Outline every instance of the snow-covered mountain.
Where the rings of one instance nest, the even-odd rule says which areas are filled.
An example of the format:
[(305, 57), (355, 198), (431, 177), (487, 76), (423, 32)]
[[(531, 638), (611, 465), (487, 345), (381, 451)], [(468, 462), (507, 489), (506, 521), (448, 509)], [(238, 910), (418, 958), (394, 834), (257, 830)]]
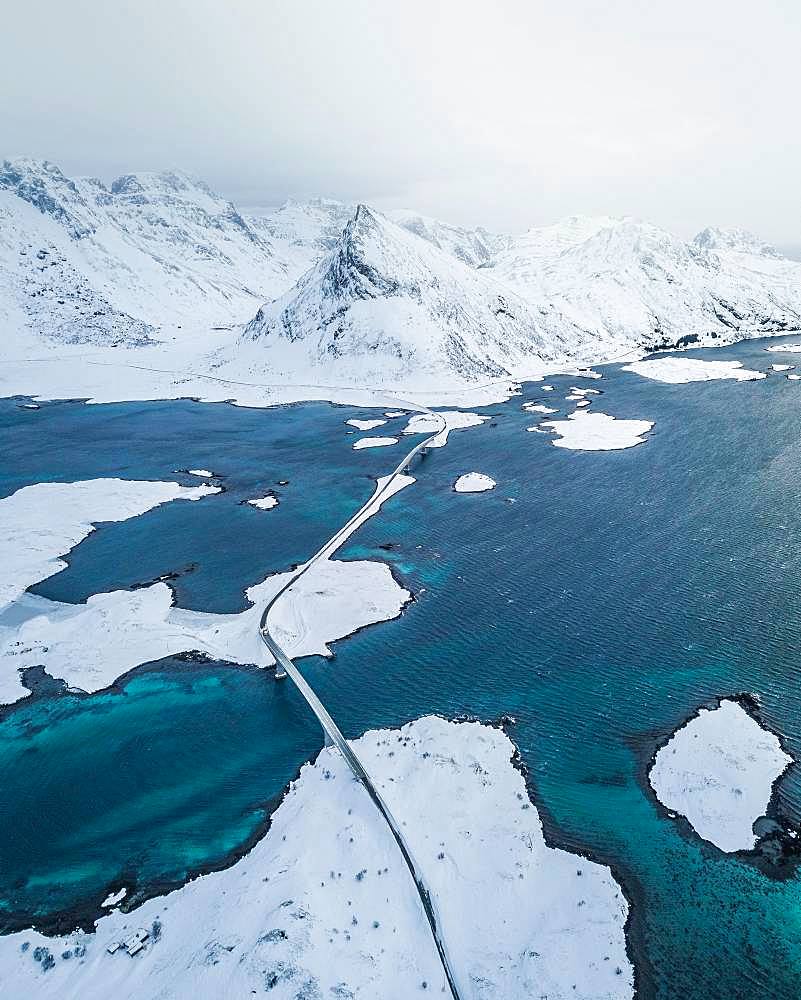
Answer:
[(270, 371), (314, 373), (319, 381), (327, 372), (380, 384), (477, 380), (502, 376), (535, 363), (570, 359), (581, 347), (581, 332), (547, 306), (536, 307), (482, 271), (468, 266), (454, 256), (361, 204), (331, 251), (286, 294), (261, 308), (243, 332), (241, 345), (252, 361), (262, 361)]
[(506, 247), (510, 241), (510, 237), (494, 234), (480, 227), (472, 230), (451, 225), (430, 217), (421, 215), (408, 210), (392, 210), (386, 214), (390, 219), (410, 232), (428, 241), (438, 248), (451, 254), (464, 263), (473, 267), (478, 267), (488, 264), (498, 252)]
[(315, 198), (305, 203), (290, 199), (278, 208), (259, 215), (251, 215), (248, 221), (256, 231), (265, 235), (273, 245), (280, 248), (281, 259), (287, 267), (288, 281), (285, 287), (289, 287), (318, 262), (325, 253), (331, 250), (355, 212), (357, 205), (324, 198)]
[(650, 224), (630, 219), (572, 217), (557, 225), (529, 231), (494, 258), (490, 266), (497, 279), (531, 300), (550, 302), (587, 333), (588, 340), (603, 343), (616, 340), (633, 347), (667, 347), (685, 343), (706, 343), (799, 328), (801, 324), (801, 268), (751, 235), (738, 231), (706, 230), (689, 244)]
[(42, 355), (55, 346), (173, 349), (170, 361), (201, 372), (219, 368), (272, 374), (288, 380), (403, 382), (467, 382), (529, 371), (546, 362), (610, 358), (635, 349), (720, 341), (801, 328), (801, 265), (741, 230), (705, 229), (690, 243), (639, 220), (576, 216), (511, 237), (458, 227), (406, 210), (381, 215), (365, 207), (331, 200), (291, 201), (274, 210), (248, 216), (200, 182), (182, 173), (128, 174), (107, 185), (96, 179), (70, 179), (54, 164), (20, 158), (0, 164), (0, 333), (9, 358)]
[(107, 186), (95, 179), (70, 180), (54, 164), (22, 159), (0, 164), (0, 315), (12, 331), (65, 343), (140, 344), (182, 328), (198, 330), (244, 322), (260, 302), (281, 290), (288, 281), (286, 265), (276, 256), (268, 239), (247, 224), (232, 205), (186, 175), (173, 173), (128, 175)]

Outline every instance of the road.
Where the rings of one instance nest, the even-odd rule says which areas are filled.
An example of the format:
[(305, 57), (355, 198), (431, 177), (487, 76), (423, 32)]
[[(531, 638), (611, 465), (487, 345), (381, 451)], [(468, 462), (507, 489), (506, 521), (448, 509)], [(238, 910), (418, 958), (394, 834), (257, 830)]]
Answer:
[(269, 628), (269, 615), (277, 603), (316, 562), (330, 557), (358, 528), (392, 491), (393, 484), (419, 454), (423, 453), (446, 427), (444, 417), (419, 405), (397, 400), (399, 408), (428, 414), (438, 421), (437, 430), (413, 447), (391, 473), (380, 482), (370, 498), (308, 561), (297, 568), (281, 589), (272, 598), (265, 609), (260, 621), (261, 638), (275, 660), (277, 676), (288, 675), (302, 695), (322, 726), (327, 744), (336, 747), (345, 760), (354, 776), (363, 786), (389, 828), (414, 882), (440, 958), (443, 969), (453, 1000), (462, 1000), (447, 948), (435, 900), (397, 822), (358, 755), (345, 738), (319, 698), (292, 660), (271, 634)]

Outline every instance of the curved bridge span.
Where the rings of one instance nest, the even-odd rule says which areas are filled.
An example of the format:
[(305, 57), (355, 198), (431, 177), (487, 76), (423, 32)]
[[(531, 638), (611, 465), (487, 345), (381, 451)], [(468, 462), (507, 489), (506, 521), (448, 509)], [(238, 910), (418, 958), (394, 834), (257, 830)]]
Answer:
[(397, 821), (375, 785), (368, 771), (299, 669), (269, 631), (269, 613), (295, 583), (319, 561), (330, 557), (393, 492), (397, 478), (405, 472), (416, 457), (424, 453), (446, 428), (446, 422), (441, 415), (418, 404), (397, 400), (400, 407), (430, 416), (438, 422), (437, 430), (413, 447), (389, 475), (379, 480), (375, 491), (369, 499), (308, 561), (297, 568), (283, 586), (272, 598), (263, 612), (259, 627), (261, 638), (275, 660), (277, 677), (288, 675), (302, 695), (322, 726), (327, 745), (333, 745), (342, 755), (354, 776), (363, 786), (390, 830), (412, 877), (434, 940), (453, 1000), (462, 1000), (446, 944), (435, 900), (416, 861)]

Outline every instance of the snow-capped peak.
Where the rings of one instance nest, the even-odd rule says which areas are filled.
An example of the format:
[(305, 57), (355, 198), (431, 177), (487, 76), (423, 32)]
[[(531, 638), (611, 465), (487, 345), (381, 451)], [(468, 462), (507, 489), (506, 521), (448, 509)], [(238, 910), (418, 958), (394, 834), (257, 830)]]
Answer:
[[(201, 181), (179, 171), (125, 174), (108, 184), (95, 178), (69, 178), (53, 163), (20, 157), (0, 164), (0, 318), (8, 343), (17, 342), (28, 352), (32, 341), (142, 347), (166, 340), (199, 364), (210, 357), (275, 371), (294, 380), (406, 384), (477, 380), (529, 371), (545, 361), (574, 357), (613, 357), (633, 348), (721, 342), (742, 337), (801, 328), (801, 266), (743, 230), (706, 229), (689, 243), (651, 224), (631, 218), (573, 216), (515, 237), (462, 228), (409, 211), (381, 212), (328, 199), (287, 202), (278, 210), (247, 216)], [(238, 337), (234, 329), (247, 323), (245, 335)]]
[(578, 332), (569, 324), (563, 324), (545, 308), (538, 310), (479, 270), (473, 269), (362, 203), (355, 212), (333, 249), (285, 295), (262, 308), (243, 333), (243, 343), (252, 345), (250, 359), (272, 369), (335, 370), (342, 375), (379, 383), (428, 380), (449, 382), (501, 376), (526, 364), (532, 366), (548, 358), (567, 357), (578, 341)]

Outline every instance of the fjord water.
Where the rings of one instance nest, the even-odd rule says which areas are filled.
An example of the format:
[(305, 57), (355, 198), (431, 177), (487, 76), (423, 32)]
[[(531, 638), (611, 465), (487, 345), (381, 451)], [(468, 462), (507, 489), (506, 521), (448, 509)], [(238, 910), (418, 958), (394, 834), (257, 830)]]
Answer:
[[(722, 854), (657, 808), (643, 781), (646, 763), (656, 744), (705, 702), (744, 691), (758, 696), (763, 723), (781, 733), (788, 751), (801, 760), (801, 695), (798, 651), (801, 551), (801, 385), (776, 374), (760, 382), (661, 385), (608, 365), (592, 409), (657, 422), (645, 446), (614, 453), (580, 453), (554, 448), (547, 435), (525, 432), (537, 419), (519, 409), (526, 398), (561, 407), (574, 377), (552, 377), (553, 394), (528, 383), (522, 397), (484, 410), (491, 422), (458, 434), (416, 466), (417, 483), (397, 496), (353, 538), (340, 557), (385, 559), (416, 598), (399, 620), (374, 626), (336, 644), (334, 661), (308, 658), (302, 668), (348, 736), (427, 713), (516, 719), (509, 733), (519, 747), (550, 841), (610, 864), (632, 902), (630, 934), (642, 995), (664, 998), (798, 997), (801, 972), (801, 885), (793, 867)], [(322, 740), (297, 692), (257, 669), (170, 659), (135, 672), (111, 690), (91, 696), (45, 694), (29, 699), (0, 722), (0, 761), (6, 822), (0, 825), (0, 904), (10, 926), (92, 912), (111, 884), (125, 882), (144, 894), (224, 862), (262, 832), (271, 804)], [(76, 403), (49, 404), (34, 412), (0, 403), (3, 495), (30, 482), (118, 475), (128, 478), (169, 478), (175, 468), (201, 467), (225, 474), (226, 494), (196, 503), (171, 503), (133, 521), (103, 526), (72, 553), (66, 570), (35, 588), (46, 597), (77, 602), (98, 591), (134, 585), (171, 571), (189, 570), (173, 581), (179, 605), (232, 612), (244, 606), (243, 588), (308, 556), (370, 492), (370, 478), (392, 466), (394, 448), (355, 452), (343, 421), (358, 411), (317, 405), (258, 411), (180, 402), (89, 407)], [(801, 790), (795, 765), (779, 785), (775, 807), (793, 825), (801, 821)], [(696, 357), (735, 358), (762, 370), (783, 359), (753, 342)], [(455, 494), (450, 487), (460, 473), (476, 470), (494, 477), (498, 488), (482, 495)], [(281, 506), (265, 513), (238, 504), (274, 486)]]

